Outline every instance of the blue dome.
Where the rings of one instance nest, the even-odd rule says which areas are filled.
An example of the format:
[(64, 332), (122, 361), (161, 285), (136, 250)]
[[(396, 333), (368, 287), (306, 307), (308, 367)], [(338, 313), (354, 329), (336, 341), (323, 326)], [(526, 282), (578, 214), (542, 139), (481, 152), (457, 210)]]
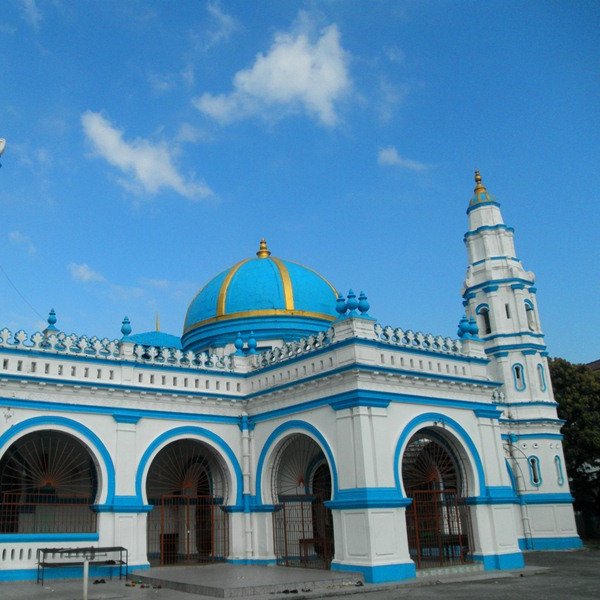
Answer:
[(272, 257), (263, 239), (256, 257), (245, 259), (215, 277), (204, 286), (192, 301), (186, 314), (182, 342), (185, 350), (200, 350), (233, 342), (240, 331), (247, 336), (252, 331), (259, 345), (261, 340), (283, 339), (287, 341), (300, 338), (328, 328), (331, 322), (338, 316), (335, 310), (337, 293), (329, 282), (313, 270), (292, 262)]

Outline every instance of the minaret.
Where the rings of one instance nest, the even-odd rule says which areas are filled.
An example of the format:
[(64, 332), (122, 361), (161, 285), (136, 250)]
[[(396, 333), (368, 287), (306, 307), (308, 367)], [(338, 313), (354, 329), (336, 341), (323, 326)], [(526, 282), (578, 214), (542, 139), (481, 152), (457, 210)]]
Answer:
[(507, 401), (540, 401), (553, 402), (546, 357), (546, 348), (538, 314), (534, 273), (525, 270), (516, 254), (514, 240), (514, 230), (504, 223), (498, 202), (487, 190), (478, 171), (476, 171), (474, 195), (470, 200), (468, 209), (469, 229), (464, 238), (467, 247), (469, 263), (463, 290), (464, 303), (467, 316), (476, 318), (487, 356), (492, 360), (492, 376), (504, 382), (503, 392)]
[(523, 549), (575, 548), (582, 545), (576, 533), (567, 477), (565, 472), (560, 430), (562, 423), (557, 416), (548, 367), (546, 348), (539, 318), (534, 274), (525, 270), (515, 251), (514, 230), (504, 223), (498, 202), (487, 190), (476, 170), (474, 194), (467, 209), (469, 228), (464, 238), (468, 253), (468, 264), (463, 294), (466, 315), (477, 320), (486, 355), (489, 360), (489, 377), (503, 384), (493, 399), (503, 411), (500, 423), (503, 444), (514, 490), (518, 498), (522, 527), (520, 544)]

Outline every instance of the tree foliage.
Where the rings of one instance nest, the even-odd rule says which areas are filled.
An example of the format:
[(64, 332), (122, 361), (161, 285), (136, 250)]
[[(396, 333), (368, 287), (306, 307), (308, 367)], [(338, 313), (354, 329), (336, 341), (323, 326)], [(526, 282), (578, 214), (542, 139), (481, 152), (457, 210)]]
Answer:
[(556, 401), (558, 402), (558, 416), (566, 421), (563, 427), (565, 460), (576, 509), (600, 515), (600, 371), (594, 371), (585, 365), (573, 364), (561, 358), (550, 359), (550, 371)]

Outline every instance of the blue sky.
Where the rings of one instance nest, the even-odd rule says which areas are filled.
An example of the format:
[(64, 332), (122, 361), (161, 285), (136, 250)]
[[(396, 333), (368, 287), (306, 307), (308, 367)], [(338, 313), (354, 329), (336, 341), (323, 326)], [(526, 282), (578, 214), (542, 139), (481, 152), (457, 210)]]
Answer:
[(134, 333), (153, 329), (157, 311), (164, 331), (180, 335), (187, 304), (207, 279), (244, 257), (253, 256), (263, 235), (275, 255), (312, 266), (340, 288), (366, 291), (374, 314), (381, 323), (454, 337), (462, 309), (460, 291), (466, 268), (466, 208), (473, 189), (473, 169), (480, 169), (487, 187), (501, 203), (505, 221), (515, 228), (517, 255), (536, 274), (541, 319), (551, 354), (581, 363), (600, 358), (600, 168), (600, 3), (592, 2), (306, 1), (119, 1), (3, 0), (0, 6), (0, 137), (8, 139), (0, 171), (0, 328), (38, 330), (51, 306), (56, 309), (61, 330), (116, 339), (124, 315), (131, 317)]

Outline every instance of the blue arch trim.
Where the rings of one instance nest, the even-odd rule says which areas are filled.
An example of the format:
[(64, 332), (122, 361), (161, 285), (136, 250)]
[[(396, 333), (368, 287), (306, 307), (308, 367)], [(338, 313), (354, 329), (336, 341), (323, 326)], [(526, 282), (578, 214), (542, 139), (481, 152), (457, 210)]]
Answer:
[(68, 418), (56, 416), (42, 416), (31, 418), (14, 425), (0, 436), (0, 449), (13, 438), (22, 432), (34, 427), (41, 426), (62, 426), (73, 430), (79, 433), (94, 447), (103, 461), (106, 471), (107, 476), (106, 487), (107, 491), (106, 498), (106, 503), (112, 502), (114, 498), (115, 488), (115, 470), (113, 461), (105, 445), (93, 431), (77, 421)]
[(240, 465), (234, 453), (228, 444), (219, 436), (207, 429), (195, 426), (182, 426), (165, 432), (158, 436), (148, 447), (142, 456), (136, 472), (136, 477), (135, 486), (137, 498), (141, 506), (143, 503), (143, 496), (142, 483), (143, 475), (150, 457), (158, 447), (168, 440), (181, 435), (193, 435), (203, 437), (209, 439), (217, 445), (229, 459), (233, 467), (236, 481), (236, 495), (235, 504), (241, 504), (242, 500), (243, 484), (243, 479)]
[(262, 476), (266, 457), (276, 438), (286, 431), (293, 429), (300, 429), (308, 432), (316, 438), (324, 451), (328, 461), (331, 471), (334, 496), (338, 493), (338, 480), (336, 464), (330, 446), (322, 434), (312, 425), (306, 422), (299, 420), (293, 420), (282, 424), (278, 427), (270, 434), (262, 448), (257, 467), (256, 484), (256, 498), (258, 504), (262, 504)]
[(480, 493), (483, 494), (486, 489), (486, 483), (484, 470), (482, 462), (476, 447), (469, 435), (461, 425), (447, 416), (439, 413), (425, 413), (416, 417), (409, 422), (404, 429), (396, 445), (394, 455), (394, 473), (395, 483), (398, 490), (402, 490), (400, 475), (400, 452), (411, 435), (416, 432), (419, 425), (432, 421), (439, 421), (444, 423), (445, 427), (453, 431), (468, 449), (473, 457), (479, 485)]

